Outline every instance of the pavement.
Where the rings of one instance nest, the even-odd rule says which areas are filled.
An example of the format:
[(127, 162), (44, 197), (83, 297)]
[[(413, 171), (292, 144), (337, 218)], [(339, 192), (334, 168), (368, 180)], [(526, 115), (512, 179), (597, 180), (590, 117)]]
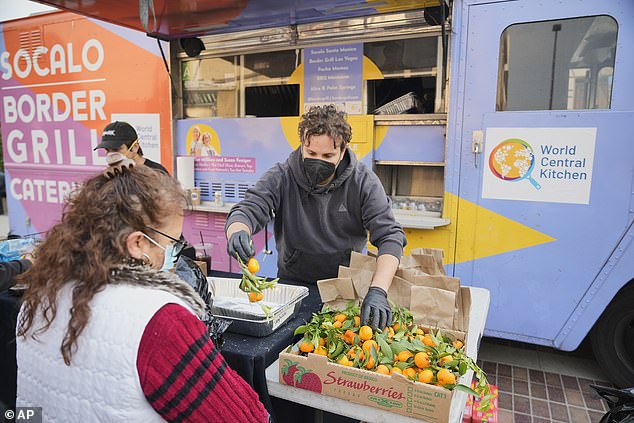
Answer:
[(607, 411), (606, 403), (594, 391), (590, 385), (612, 386), (606, 379), (593, 357), (591, 348), (586, 340), (575, 352), (565, 352), (543, 347), (488, 338), (483, 338), (479, 352), (479, 365), (486, 372), (489, 382), (498, 387), (498, 422), (503, 423), (544, 423), (548, 422), (567, 423), (598, 423)]

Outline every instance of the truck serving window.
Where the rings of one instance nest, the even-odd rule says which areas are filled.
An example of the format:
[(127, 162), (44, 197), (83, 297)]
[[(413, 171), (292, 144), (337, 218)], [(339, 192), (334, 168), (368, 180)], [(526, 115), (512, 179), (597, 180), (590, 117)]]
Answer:
[(496, 105), (496, 111), (559, 110), (597, 109), (609, 109), (610, 107), (617, 36), (617, 22), (610, 16), (594, 16), (578, 18), (517, 24), (507, 27), (501, 35), (499, 55), (498, 82)]
[(375, 63), (383, 75), (383, 79), (368, 80), (367, 112), (379, 114), (424, 113), (434, 113), (437, 89), (438, 59), (438, 37), (431, 36), (419, 38), (394, 40), (364, 43), (364, 55)]

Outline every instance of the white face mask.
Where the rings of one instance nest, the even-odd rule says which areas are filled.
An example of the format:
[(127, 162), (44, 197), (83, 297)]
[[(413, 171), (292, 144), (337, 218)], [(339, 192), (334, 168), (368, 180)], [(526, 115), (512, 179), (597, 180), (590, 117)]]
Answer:
[(130, 166), (130, 165), (134, 166), (134, 160), (129, 159), (125, 156), (117, 151), (116, 151), (106, 154), (106, 162), (110, 167), (121, 166)]
[(116, 151), (107, 152), (106, 157), (106, 161), (109, 166), (113, 166), (134, 164), (134, 160), (138, 154), (135, 154), (131, 159), (127, 155), (138, 141), (137, 138), (127, 149), (125, 153), (123, 153)]
[(119, 152), (108, 152), (106, 155), (106, 161), (108, 165), (109, 166), (113, 166), (133, 164), (134, 162), (123, 154)]

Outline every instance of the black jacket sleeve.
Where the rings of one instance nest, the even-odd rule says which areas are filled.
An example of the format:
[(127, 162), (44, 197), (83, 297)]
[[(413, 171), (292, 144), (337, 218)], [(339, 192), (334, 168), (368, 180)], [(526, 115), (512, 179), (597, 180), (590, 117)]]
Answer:
[(0, 263), (0, 292), (4, 291), (11, 287), (15, 284), (15, 276), (22, 273), (26, 271), (31, 268), (31, 261), (24, 259), (22, 260), (16, 260), (5, 262)]

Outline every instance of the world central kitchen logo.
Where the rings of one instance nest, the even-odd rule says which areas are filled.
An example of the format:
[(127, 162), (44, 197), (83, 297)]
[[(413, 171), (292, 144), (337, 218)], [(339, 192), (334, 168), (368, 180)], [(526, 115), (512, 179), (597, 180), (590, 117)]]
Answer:
[(569, 170), (573, 168), (586, 168), (586, 158), (579, 159), (574, 157), (577, 153), (577, 146), (556, 146), (549, 144), (540, 144), (541, 157), (537, 158), (531, 145), (522, 139), (516, 138), (511, 138), (503, 141), (494, 147), (489, 156), (489, 168), (496, 177), (504, 181), (517, 182), (524, 180), (528, 180), (536, 190), (540, 190), (543, 186), (534, 178), (533, 171), (539, 180), (588, 180), (588, 172)]

